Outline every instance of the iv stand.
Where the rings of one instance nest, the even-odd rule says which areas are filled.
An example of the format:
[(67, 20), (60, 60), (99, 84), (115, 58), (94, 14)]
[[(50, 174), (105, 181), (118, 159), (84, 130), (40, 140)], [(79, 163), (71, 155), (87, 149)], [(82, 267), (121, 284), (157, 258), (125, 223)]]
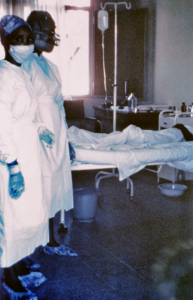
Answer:
[(118, 5), (125, 5), (126, 9), (131, 9), (131, 5), (130, 2), (128, 7), (128, 4), (125, 2), (120, 2), (116, 3), (112, 2), (108, 2), (103, 5), (101, 2), (101, 9), (105, 9), (107, 5), (112, 5), (114, 6), (115, 14), (114, 32), (114, 75), (113, 92), (113, 131), (116, 131), (116, 115), (117, 97), (117, 36), (118, 32), (117, 27), (117, 9)]
[[(103, 10), (105, 9), (107, 5), (112, 5), (114, 6), (115, 14), (114, 34), (114, 74), (113, 93), (113, 131), (116, 131), (116, 115), (117, 97), (117, 36), (118, 32), (117, 27), (117, 9), (118, 5), (125, 5), (127, 10), (131, 9), (131, 5), (129, 2), (129, 7), (126, 2), (113, 3), (115, 2), (106, 2), (103, 7), (102, 2), (101, 5), (101, 9)], [(115, 168), (113, 168), (112, 173), (101, 171), (98, 172), (95, 177), (95, 185), (96, 189), (99, 189), (99, 184), (101, 179), (113, 177), (120, 177), (118, 176), (120, 175), (115, 173)], [(134, 189), (132, 180), (128, 176), (127, 181), (127, 192), (130, 193), (130, 199), (134, 198), (133, 197)]]

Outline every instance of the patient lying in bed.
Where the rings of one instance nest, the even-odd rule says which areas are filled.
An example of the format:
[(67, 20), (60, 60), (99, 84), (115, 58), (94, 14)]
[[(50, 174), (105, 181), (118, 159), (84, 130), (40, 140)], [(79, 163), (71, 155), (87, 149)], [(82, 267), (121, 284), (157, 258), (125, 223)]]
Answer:
[(182, 133), (183, 128), (173, 128), (165, 129), (160, 131), (144, 130), (131, 124), (121, 132), (114, 132), (107, 134), (94, 133), (79, 129), (73, 126), (68, 129), (68, 134), (69, 140), (75, 150), (76, 160), (83, 163), (100, 164), (111, 164), (116, 165), (119, 170), (120, 181), (144, 168), (147, 164), (159, 164), (166, 163), (179, 169), (193, 171), (193, 142), (186, 143), (186, 139), (190, 140), (192, 135), (189, 130), (188, 125)]
[(74, 147), (83, 147), (89, 149), (101, 149), (108, 150), (117, 148), (124, 150), (128, 149), (122, 146), (130, 146), (142, 144), (163, 144), (186, 141), (185, 140), (181, 130), (177, 128), (172, 128), (166, 129), (159, 131), (148, 130), (144, 130), (134, 125), (130, 125), (121, 132), (117, 131), (107, 134), (95, 133), (80, 129), (74, 126), (70, 127), (68, 130), (68, 134), (69, 140)]

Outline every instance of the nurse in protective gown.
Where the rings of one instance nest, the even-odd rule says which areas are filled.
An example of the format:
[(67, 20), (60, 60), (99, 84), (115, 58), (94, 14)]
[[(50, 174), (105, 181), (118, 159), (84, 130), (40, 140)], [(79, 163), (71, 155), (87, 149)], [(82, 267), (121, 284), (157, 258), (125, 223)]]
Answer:
[(49, 13), (42, 11), (33, 11), (28, 18), (27, 21), (32, 28), (32, 32), (34, 37), (35, 52), (21, 65), (29, 74), (31, 78), (32, 84), (37, 95), (39, 113), (41, 120), (55, 135), (55, 143), (52, 149), (47, 148), (42, 144), (41, 158), (43, 165), (43, 172), (46, 194), (46, 198), (49, 203), (50, 231), (50, 243), (47, 245), (54, 247), (59, 245), (55, 240), (53, 234), (53, 219), (57, 211), (65, 209), (67, 211), (73, 208), (73, 196), (69, 152), (67, 136), (67, 126), (66, 126), (64, 109), (63, 105), (64, 101), (61, 90), (61, 81), (58, 69), (54, 64), (42, 55), (43, 50), (48, 53), (52, 51), (58, 40), (55, 35), (55, 23)]
[(27, 58), (34, 48), (30, 26), (20, 18), (15, 16), (4, 16), (1, 21), (1, 40), (6, 52), (6, 59), (0, 61), (0, 253), (0, 267), (3, 268), (11, 266), (34, 251), (37, 246), (44, 245), (48, 242), (48, 209), (43, 192), (43, 184), (42, 179), (40, 149), (41, 145), (39, 138), (38, 131), (44, 132), (42, 125), (37, 123), (37, 102), (27, 73), (20, 67), (23, 60)]

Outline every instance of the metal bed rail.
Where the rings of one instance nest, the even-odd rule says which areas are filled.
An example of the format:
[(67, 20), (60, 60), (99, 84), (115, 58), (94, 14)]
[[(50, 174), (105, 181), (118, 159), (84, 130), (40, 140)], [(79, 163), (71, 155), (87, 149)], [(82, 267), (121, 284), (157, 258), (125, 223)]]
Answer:
[[(112, 165), (94, 164), (84, 163), (86, 164), (73, 165), (72, 163), (71, 167), (71, 171), (80, 171), (87, 170), (108, 169), (112, 169), (112, 173), (105, 171), (100, 171), (96, 174), (95, 179), (95, 187), (98, 191), (99, 189), (99, 185), (101, 180), (106, 178), (115, 177), (119, 178), (119, 174), (115, 172), (115, 171), (117, 167), (116, 165)], [(129, 178), (131, 177), (127, 177), (126, 180), (126, 185), (127, 193), (129, 193), (130, 200), (131, 199), (132, 199), (134, 194), (134, 190), (133, 181)]]

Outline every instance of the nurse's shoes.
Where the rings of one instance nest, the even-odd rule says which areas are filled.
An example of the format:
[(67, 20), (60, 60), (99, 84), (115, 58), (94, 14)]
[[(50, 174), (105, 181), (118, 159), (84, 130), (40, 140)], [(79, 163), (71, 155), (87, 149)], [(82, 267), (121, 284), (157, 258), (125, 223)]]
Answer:
[(38, 300), (38, 297), (32, 292), (28, 290), (25, 291), (27, 292), (17, 292), (13, 291), (10, 287), (7, 286), (5, 282), (4, 281), (2, 285), (3, 287), (3, 299), (16, 300)]
[(28, 256), (23, 259), (23, 260), (27, 269), (31, 270), (35, 270), (40, 268), (40, 265), (33, 260), (30, 256)]
[(69, 256), (78, 256), (76, 252), (70, 248), (64, 245), (60, 245), (59, 247), (49, 247), (47, 244), (44, 248), (43, 246), (41, 250), (44, 251), (45, 254), (52, 255), (56, 254), (60, 255)]
[(48, 279), (40, 272), (30, 272), (30, 274), (22, 276), (18, 276), (18, 278), (20, 281), (22, 285), (26, 290), (34, 288), (39, 286)]

